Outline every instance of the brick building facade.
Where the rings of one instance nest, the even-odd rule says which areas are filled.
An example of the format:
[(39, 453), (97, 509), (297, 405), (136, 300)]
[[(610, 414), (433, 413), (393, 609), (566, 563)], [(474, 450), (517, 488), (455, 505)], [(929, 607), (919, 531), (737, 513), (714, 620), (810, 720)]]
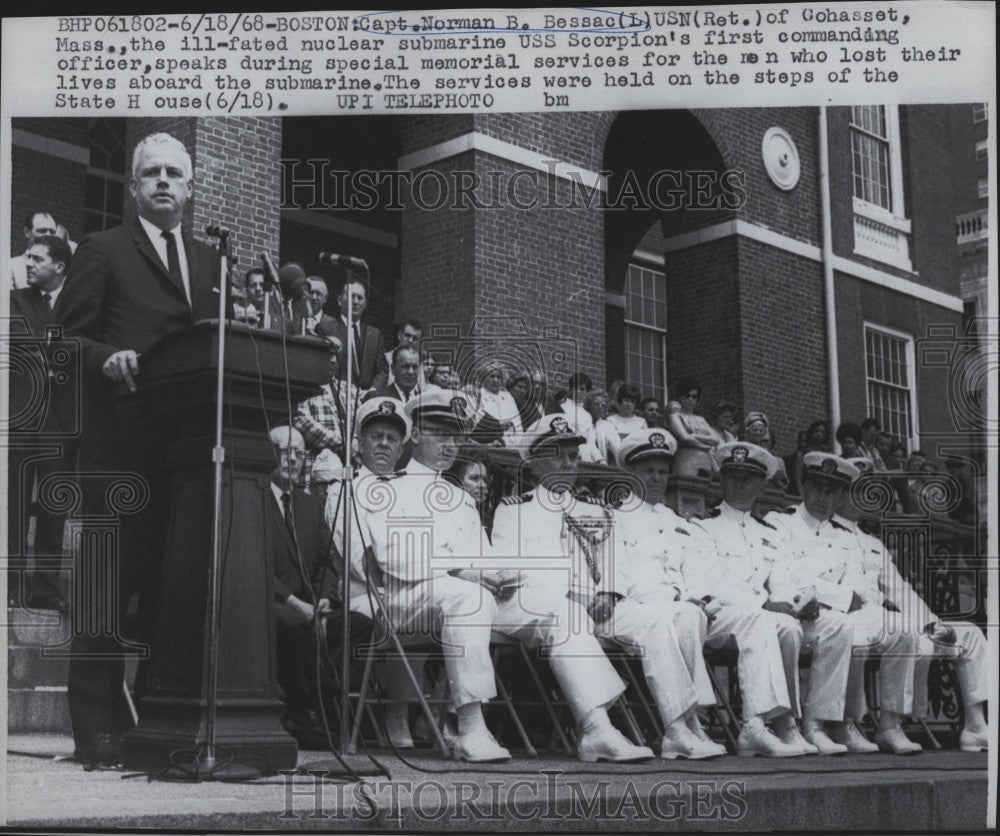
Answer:
[[(335, 290), (345, 270), (317, 264), (319, 250), (365, 257), (372, 270), (369, 317), (390, 336), (402, 316), (414, 315), (446, 338), (472, 336), (511, 358), (534, 356), (528, 344), (549, 342), (556, 386), (575, 368), (607, 382), (628, 377), (658, 396), (682, 375), (693, 374), (702, 381), (704, 406), (725, 396), (747, 411), (761, 408), (771, 417), (782, 454), (792, 448), (796, 432), (815, 418), (832, 416), (824, 265), (832, 272), (840, 417), (858, 421), (872, 412), (892, 417), (900, 434), (931, 452), (963, 431), (953, 414), (949, 365), (923, 349), (962, 334), (963, 299), (985, 304), (986, 274), (974, 275), (976, 259), (984, 262), (986, 197), (970, 199), (969, 160), (987, 118), (973, 105), (808, 108), (350, 117), (13, 120), (12, 254), (22, 251), (21, 219), (31, 206), (51, 209), (75, 238), (132, 213), (126, 187), (132, 148), (139, 137), (157, 129), (175, 134), (192, 152), (197, 186), (185, 220), (200, 238), (206, 223), (220, 222), (234, 229), (241, 274), (266, 250), (324, 276)], [(366, 194), (348, 175), (364, 170), (405, 170), (423, 182), (422, 200), (403, 189), (397, 200), (381, 185)], [(681, 205), (664, 208), (628, 198), (629, 182), (645, 187), (662, 172), (677, 172)], [(825, 115), (829, 162), (830, 253), (824, 262), (821, 119)], [(798, 177), (776, 183), (768, 173), (769, 140), (786, 156), (779, 180), (797, 166)], [(430, 206), (443, 182), (451, 191), (447, 208)], [(463, 197), (454, 190), (463, 177), (476, 185)], [(108, 137), (118, 137), (121, 148), (108, 150)]]

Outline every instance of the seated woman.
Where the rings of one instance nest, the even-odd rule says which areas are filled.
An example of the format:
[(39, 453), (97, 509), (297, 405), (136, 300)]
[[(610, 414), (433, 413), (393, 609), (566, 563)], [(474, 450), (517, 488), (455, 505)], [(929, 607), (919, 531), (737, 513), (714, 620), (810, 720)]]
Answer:
[(714, 404), (710, 412), (709, 423), (719, 437), (721, 443), (728, 443), (737, 440), (736, 429), (736, 416), (737, 410), (734, 404), (726, 400), (720, 400)]
[[(771, 430), (768, 418), (762, 411), (752, 411), (745, 417), (741, 439), (760, 446), (773, 453), (777, 443), (776, 437)], [(774, 472), (769, 474), (768, 480), (783, 488), (790, 483), (784, 460), (780, 457), (774, 456), (775, 462)]]
[(629, 434), (648, 428), (644, 417), (636, 413), (636, 408), (641, 399), (640, 390), (634, 385), (626, 382), (618, 388), (616, 399), (618, 407), (617, 413), (608, 415), (606, 419), (617, 434), (619, 442), (624, 440)]
[(508, 384), (508, 389), (517, 407), (522, 426), (526, 430), (531, 427), (542, 418), (542, 396), (531, 377), (524, 372), (513, 377)]
[(501, 362), (495, 361), (488, 364), (483, 374), (481, 387), (477, 394), (479, 404), (472, 418), (474, 438), (481, 443), (507, 442), (524, 432), (518, 406), (510, 392), (503, 387), (508, 373)]
[(695, 412), (701, 396), (701, 387), (697, 380), (691, 377), (683, 377), (677, 384), (676, 393), (681, 409), (667, 417), (667, 428), (678, 442), (678, 447), (673, 464), (673, 476), (696, 476), (709, 477), (714, 469), (711, 453), (720, 443), (720, 437), (705, 418)]
[(465, 490), (474, 500), (482, 522), (488, 536), (491, 535), (493, 510), (489, 508), (488, 498), (491, 485), (491, 479), (485, 454), (477, 444), (462, 447), (453, 464), (446, 470), (442, 472), (442, 478), (454, 485)]

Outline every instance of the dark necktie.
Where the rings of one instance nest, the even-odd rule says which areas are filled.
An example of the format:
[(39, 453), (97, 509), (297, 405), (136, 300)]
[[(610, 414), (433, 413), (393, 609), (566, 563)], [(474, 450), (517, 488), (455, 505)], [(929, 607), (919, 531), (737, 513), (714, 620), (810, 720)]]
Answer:
[(179, 254), (176, 239), (172, 231), (164, 231), (161, 236), (167, 241), (168, 271), (171, 278), (187, 295), (181, 270)]
[(284, 512), (284, 520), (287, 527), (294, 540), (294, 524), (291, 501), (291, 495), (287, 492), (283, 492), (281, 496), (282, 505)]
[(50, 313), (52, 310), (52, 303), (51, 294), (43, 292), (41, 295), (43, 300), (44, 300), (47, 308)]

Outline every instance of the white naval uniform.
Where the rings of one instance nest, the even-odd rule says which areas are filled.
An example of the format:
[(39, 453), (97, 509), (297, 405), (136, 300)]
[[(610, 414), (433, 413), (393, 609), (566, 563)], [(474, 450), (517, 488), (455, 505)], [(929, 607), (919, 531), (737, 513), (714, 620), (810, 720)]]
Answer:
[(631, 597), (638, 602), (655, 608), (669, 615), (676, 631), (688, 674), (695, 690), (698, 706), (715, 705), (715, 698), (707, 672), (703, 651), (709, 629), (708, 618), (701, 608), (688, 602), (683, 592), (683, 580), (680, 570), (682, 554), (707, 549), (707, 541), (703, 532), (662, 504), (637, 503), (633, 501), (625, 504), (616, 514), (616, 536), (619, 544), (614, 555), (616, 576), (624, 576)]
[(399, 631), (433, 635), (445, 649), (445, 665), (455, 707), (491, 699), (497, 694), (489, 647), (492, 630), (518, 638), (531, 648), (544, 647), (553, 671), (577, 718), (614, 700), (625, 688), (591, 633), (569, 630), (569, 619), (559, 617), (559, 604), (538, 596), (536, 609), (528, 612), (519, 606), (517, 597), (499, 603), (483, 585), (447, 574), (454, 569), (497, 567), (474, 502), (468, 493), (441, 479), (439, 473), (412, 459), (405, 475), (386, 484), (396, 488), (391, 502), (384, 502), (367, 512), (364, 520), (374, 545), (375, 556), (387, 577), (387, 612)]
[[(881, 540), (862, 531), (855, 522), (834, 514), (834, 521), (843, 527), (842, 535), (854, 550), (858, 565), (850, 577), (863, 579), (860, 588), (854, 589), (865, 601), (865, 607), (853, 614), (859, 621), (878, 622), (917, 634), (920, 654), (915, 663), (913, 716), (925, 716), (928, 709), (928, 667), (935, 658), (954, 662), (963, 699), (966, 704), (975, 704), (988, 699), (987, 672), (987, 645), (984, 634), (976, 625), (966, 622), (946, 622), (956, 632), (956, 644), (952, 647), (936, 644), (923, 632), (926, 626), (939, 620), (908, 582), (900, 574)], [(863, 660), (857, 660), (852, 667), (848, 698), (855, 714), (864, 713)], [(899, 611), (892, 612), (884, 608), (888, 602)]]
[[(600, 638), (613, 640), (629, 651), (641, 655), (644, 673), (664, 724), (671, 724), (700, 702), (689, 672), (690, 655), (700, 656), (697, 633), (703, 615), (698, 608), (687, 604), (694, 627), (685, 624), (686, 632), (697, 631), (689, 643), (695, 650), (685, 655), (675, 623), (673, 610), (678, 607), (668, 595), (660, 602), (638, 602), (635, 591), (659, 583), (641, 581), (636, 571), (626, 573), (616, 514), (589, 497), (551, 491), (543, 486), (526, 496), (499, 506), (493, 526), (495, 547), (524, 558), (520, 565), (530, 566), (532, 560), (549, 568), (526, 572), (526, 584), (520, 591), (522, 604), (529, 609), (536, 607), (535, 597), (542, 588), (566, 596), (567, 615)], [(613, 615), (602, 624), (593, 625), (584, 608), (599, 591), (625, 596), (615, 604)], [(570, 519), (582, 522), (591, 531), (608, 535), (592, 547), (590, 562)], [(646, 571), (662, 575), (659, 567), (648, 561)], [(636, 559), (633, 569), (641, 564)]]
[[(884, 615), (864, 608), (848, 614), (855, 587), (861, 583), (860, 567), (850, 543), (843, 536), (845, 528), (830, 520), (821, 521), (811, 517), (802, 502), (791, 512), (772, 511), (764, 520), (775, 527), (782, 537), (782, 559), (775, 563), (771, 578), (771, 595), (775, 600), (789, 600), (799, 588), (811, 585), (816, 588), (819, 602), (831, 608), (821, 614), (820, 619), (846, 621), (853, 629), (853, 646), (863, 655), (880, 656), (879, 689), (882, 709), (908, 715), (912, 710), (914, 662), (917, 646), (916, 636), (903, 632), (886, 631)], [(866, 710), (853, 697), (848, 701), (848, 681), (845, 677), (843, 689), (838, 692), (843, 713), (839, 717), (821, 716), (821, 719), (851, 719), (860, 723)]]
[[(781, 559), (781, 546), (777, 530), (748, 511), (739, 511), (724, 501), (710, 518), (698, 521), (713, 538), (716, 548), (716, 562), (709, 561), (701, 570), (688, 571), (689, 563), (685, 565), (685, 577), (692, 595), (713, 594), (724, 606), (716, 626), (719, 630), (726, 629), (727, 610), (757, 614), (757, 624), (749, 627), (749, 635), (735, 635), (742, 661), (744, 643), (760, 643), (759, 631), (773, 632), (779, 656), (771, 648), (760, 655), (771, 663), (765, 670), (748, 670), (745, 678), (753, 683), (748, 691), (741, 672), (740, 684), (748, 713), (781, 713), (779, 709), (790, 706), (795, 716), (818, 720), (842, 720), (844, 715), (844, 699), (850, 662), (853, 631), (842, 618), (823, 612), (813, 621), (801, 622), (791, 616), (762, 609), (769, 597), (768, 589), (775, 563)], [(803, 642), (813, 648), (813, 659), (809, 669), (809, 686), (801, 697), (799, 691), (799, 656)], [(784, 682), (785, 702), (779, 682)], [(775, 702), (773, 710), (767, 707), (770, 702)], [(748, 701), (747, 693), (757, 697)]]

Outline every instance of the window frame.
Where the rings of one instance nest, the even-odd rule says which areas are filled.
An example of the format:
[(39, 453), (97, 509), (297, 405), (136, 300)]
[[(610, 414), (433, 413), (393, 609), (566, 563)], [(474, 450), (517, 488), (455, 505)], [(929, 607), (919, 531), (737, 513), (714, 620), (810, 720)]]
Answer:
[[(669, 395), (667, 367), (667, 333), (666, 324), (662, 329), (653, 324), (629, 319), (629, 299), (631, 291), (631, 268), (633, 267), (658, 275), (663, 283), (664, 303), (666, 307), (666, 274), (663, 262), (643, 257), (641, 253), (635, 252), (627, 264), (624, 286), (624, 314), (623, 319), (625, 331), (624, 336), (625, 371), (627, 380), (643, 389), (647, 385), (658, 387), (654, 394), (665, 404)], [(659, 386), (655, 383), (646, 384), (642, 379), (638, 379), (630, 372), (629, 329), (658, 335), (661, 354), (662, 376)]]
[[(862, 325), (863, 362), (865, 374), (865, 392), (866, 414), (872, 417), (878, 417), (874, 411), (870, 391), (872, 383), (907, 392), (909, 400), (910, 426), (911, 437), (902, 439), (911, 450), (920, 448), (920, 433), (915, 342), (913, 334), (889, 327), (866, 319)], [(888, 381), (870, 377), (868, 372), (867, 353), (869, 331), (903, 342), (903, 355), (907, 376), (907, 383), (905, 387)]]
[(974, 124), (985, 121), (988, 121), (988, 103), (974, 103), (972, 106), (972, 120)]

